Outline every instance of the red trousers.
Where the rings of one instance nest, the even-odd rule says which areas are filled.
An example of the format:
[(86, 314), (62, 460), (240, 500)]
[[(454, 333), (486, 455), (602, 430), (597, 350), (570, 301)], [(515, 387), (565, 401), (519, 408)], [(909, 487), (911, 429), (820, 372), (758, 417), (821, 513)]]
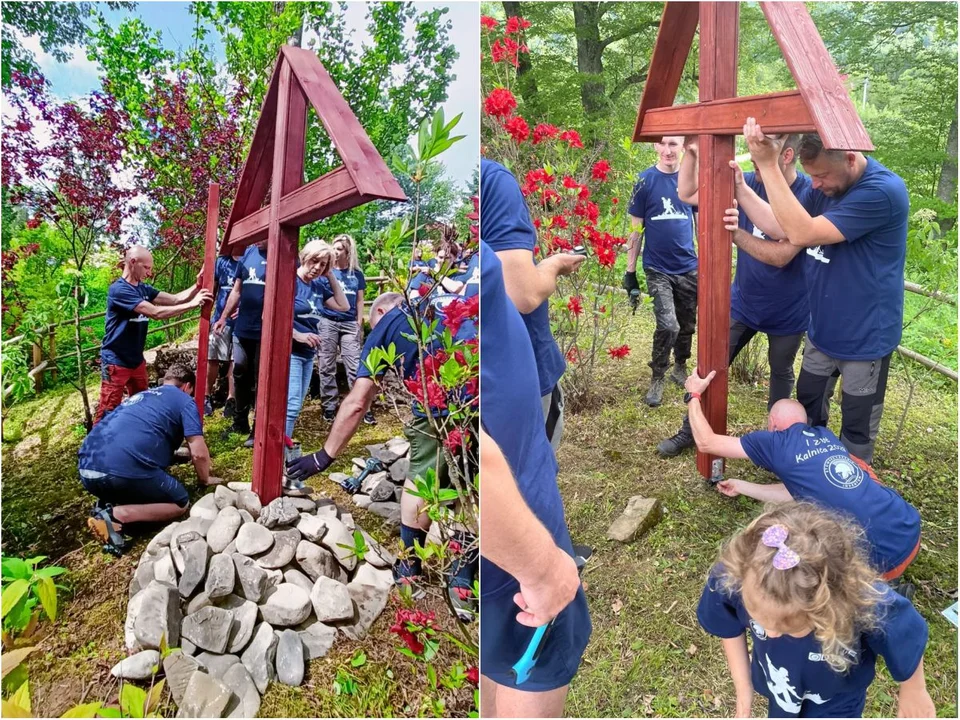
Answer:
[(102, 379), (100, 396), (94, 424), (98, 423), (106, 413), (115, 408), (122, 402), (125, 390), (131, 396), (148, 388), (148, 382), (145, 361), (135, 368), (127, 368), (117, 365), (105, 365), (102, 369)]

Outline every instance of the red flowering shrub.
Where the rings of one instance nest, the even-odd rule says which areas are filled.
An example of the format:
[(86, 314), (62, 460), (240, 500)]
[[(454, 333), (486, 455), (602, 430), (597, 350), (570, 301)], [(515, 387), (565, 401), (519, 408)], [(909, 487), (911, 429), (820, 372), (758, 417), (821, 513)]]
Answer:
[(630, 349), (628, 345), (624, 345), (614, 348), (615, 347), (608, 348), (607, 351), (611, 358), (619, 359), (623, 359), (630, 353)]
[(509, 116), (517, 106), (517, 102), (510, 90), (503, 88), (496, 88), (489, 93), (484, 102), (484, 111), (491, 116), (501, 118), (505, 118)]

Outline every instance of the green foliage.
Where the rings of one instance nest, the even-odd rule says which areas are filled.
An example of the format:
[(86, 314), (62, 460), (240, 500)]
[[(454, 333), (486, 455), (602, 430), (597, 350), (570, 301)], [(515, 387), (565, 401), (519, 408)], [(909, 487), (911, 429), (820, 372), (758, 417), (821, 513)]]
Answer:
[(37, 565), (47, 558), (40, 556), (25, 560), (13, 557), (4, 557), (0, 563), (2, 570), (2, 615), (5, 646), (17, 636), (29, 636), (35, 630), (41, 609), (51, 622), (56, 620), (58, 607), (57, 586), (52, 579), (66, 572), (66, 568), (51, 566), (37, 569)]

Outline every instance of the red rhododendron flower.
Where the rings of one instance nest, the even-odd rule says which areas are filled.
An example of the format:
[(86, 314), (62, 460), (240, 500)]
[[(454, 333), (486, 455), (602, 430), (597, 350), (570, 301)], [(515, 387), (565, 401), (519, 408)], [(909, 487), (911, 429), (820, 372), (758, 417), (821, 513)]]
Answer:
[(580, 187), (579, 183), (569, 176), (564, 176), (562, 183), (563, 187), (570, 189), (576, 189)]
[(507, 49), (498, 38), (491, 46), (491, 58), (493, 63), (500, 63), (507, 55)]
[(453, 554), (461, 554), (462, 550), (461, 544), (457, 541), (453, 540), (448, 541), (448, 550)]
[(559, 129), (553, 125), (544, 123), (540, 123), (534, 128), (533, 137), (533, 143), (538, 144), (545, 139), (553, 138), (557, 136)]
[(417, 290), (419, 297), (424, 297), (429, 294), (432, 288), (432, 284), (424, 282), (418, 286)]
[(569, 363), (576, 364), (580, 359), (580, 352), (578, 347), (574, 346), (568, 351), (566, 355), (566, 359)]
[(533, 220), (533, 224), (535, 228), (539, 230), (541, 227), (542, 222), (540, 218), (537, 218)]
[(522, 18), (513, 15), (512, 17), (508, 18), (506, 23), (505, 30), (506, 34), (515, 34), (519, 32), (523, 29), (527, 29), (531, 26), (531, 22)]
[(568, 222), (564, 216), (560, 215), (554, 215), (550, 220), (550, 226), (556, 228), (565, 229), (569, 227)]
[(480, 23), (483, 29), (490, 31), (494, 30), (499, 24), (497, 20), (491, 17), (487, 16), (481, 16)]
[(614, 197), (612, 198), (611, 199), (611, 203), (615, 205), (619, 203), (619, 198), (615, 197)]
[(407, 389), (414, 397), (421, 406), (425, 407), (440, 409), (446, 408), (446, 393), (433, 377), (428, 376), (426, 381), (427, 391), (427, 399), (424, 403), (423, 390), (423, 384), (418, 371), (415, 377), (404, 380), (404, 384)]
[(422, 655), (425, 646), (418, 637), (427, 628), (432, 628), (435, 618), (435, 613), (406, 608), (397, 608), (394, 623), (388, 630), (398, 635), (415, 655)]
[(568, 142), (570, 147), (577, 148), (583, 148), (584, 146), (578, 132), (572, 129), (562, 132), (559, 138), (560, 139)]
[(587, 200), (590, 196), (590, 190), (586, 185), (582, 185), (579, 192), (578, 197), (581, 200)]
[(455, 428), (449, 432), (444, 442), (445, 447), (452, 452), (459, 452), (463, 446), (469, 442), (470, 436), (469, 432), (464, 432), (459, 428)]
[(607, 160), (601, 160), (594, 164), (592, 171), (592, 178), (601, 181), (605, 181), (609, 172), (611, 171), (611, 167)]
[(31, 229), (35, 229), (41, 226), (41, 219), (38, 217), (33, 217), (26, 222), (26, 228)]
[(568, 302), (567, 307), (573, 314), (578, 316), (582, 314), (583, 310), (582, 302), (582, 298), (579, 296), (571, 296)]
[(617, 359), (622, 359), (626, 357), (630, 353), (630, 349), (628, 345), (623, 345), (619, 347), (615, 347), (608, 348), (608, 353), (612, 358)]
[(484, 102), (484, 109), (487, 114), (494, 117), (508, 117), (517, 106), (517, 102), (513, 94), (507, 88), (494, 88), (487, 97)]
[(444, 309), (444, 324), (450, 331), (452, 335), (456, 335), (465, 320), (477, 317), (479, 312), (479, 295), (475, 295), (464, 300), (458, 298), (450, 302)]
[(527, 123), (521, 116), (516, 116), (509, 119), (504, 125), (504, 127), (514, 140), (518, 143), (522, 143), (529, 137), (530, 131)]
[(471, 666), (466, 672), (466, 677), (469, 682), (475, 685), (479, 685), (479, 670), (477, 666)]

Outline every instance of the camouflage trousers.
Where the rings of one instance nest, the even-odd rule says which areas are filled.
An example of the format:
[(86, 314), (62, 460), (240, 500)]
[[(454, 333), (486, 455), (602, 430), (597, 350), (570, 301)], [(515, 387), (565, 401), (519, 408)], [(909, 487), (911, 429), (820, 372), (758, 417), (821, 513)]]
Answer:
[(696, 328), (697, 306), (697, 270), (678, 275), (671, 275), (648, 269), (645, 272), (648, 293), (653, 298), (656, 327), (653, 338), (652, 357), (650, 364), (653, 378), (664, 376), (670, 366), (670, 354), (672, 349), (674, 356), (674, 362), (684, 364), (691, 357), (692, 337)]

